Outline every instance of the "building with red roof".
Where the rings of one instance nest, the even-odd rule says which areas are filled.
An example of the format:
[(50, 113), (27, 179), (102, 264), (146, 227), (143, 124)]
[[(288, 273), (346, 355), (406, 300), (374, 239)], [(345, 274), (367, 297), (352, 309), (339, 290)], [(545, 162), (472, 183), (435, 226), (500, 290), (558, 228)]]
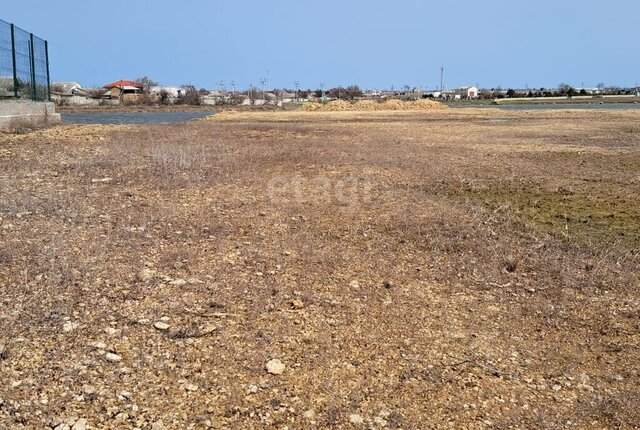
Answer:
[(119, 80), (105, 85), (104, 88), (110, 89), (114, 88), (125, 87), (135, 87), (141, 89), (142, 89), (143, 85), (137, 82), (129, 80)]
[(119, 80), (114, 82), (107, 84), (103, 87), (109, 90), (107, 94), (110, 98), (115, 98), (122, 99), (123, 96), (131, 94), (140, 94), (142, 91), (143, 85), (137, 82), (129, 80)]

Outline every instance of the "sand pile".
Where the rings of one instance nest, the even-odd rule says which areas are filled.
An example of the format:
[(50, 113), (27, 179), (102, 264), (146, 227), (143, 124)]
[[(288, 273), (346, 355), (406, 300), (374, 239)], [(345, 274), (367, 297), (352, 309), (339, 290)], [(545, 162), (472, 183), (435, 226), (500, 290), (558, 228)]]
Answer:
[(395, 111), (424, 110), (437, 110), (448, 109), (448, 106), (441, 103), (429, 100), (425, 100), (411, 101), (407, 102), (393, 99), (384, 102), (380, 102), (372, 100), (365, 100), (352, 103), (342, 100), (335, 100), (323, 105), (319, 103), (309, 103), (302, 106), (302, 111), (321, 111), (325, 112), (338, 111), (387, 111), (391, 110)]

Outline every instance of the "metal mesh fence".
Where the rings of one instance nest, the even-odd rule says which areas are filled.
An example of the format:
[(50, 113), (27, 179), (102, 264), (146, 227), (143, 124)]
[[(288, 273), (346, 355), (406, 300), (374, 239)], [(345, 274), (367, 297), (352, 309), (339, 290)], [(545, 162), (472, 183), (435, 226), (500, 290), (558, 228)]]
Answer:
[(0, 20), (0, 99), (11, 98), (34, 100), (50, 100), (50, 83), (48, 65), (48, 49), (47, 42), (7, 22)]
[(11, 25), (3, 21), (0, 21), (0, 98), (15, 97), (14, 90), (12, 49), (11, 36)]
[(35, 90), (36, 100), (49, 100), (49, 82), (47, 60), (47, 51), (46, 42), (43, 40), (34, 36), (33, 39), (33, 64), (34, 68)]

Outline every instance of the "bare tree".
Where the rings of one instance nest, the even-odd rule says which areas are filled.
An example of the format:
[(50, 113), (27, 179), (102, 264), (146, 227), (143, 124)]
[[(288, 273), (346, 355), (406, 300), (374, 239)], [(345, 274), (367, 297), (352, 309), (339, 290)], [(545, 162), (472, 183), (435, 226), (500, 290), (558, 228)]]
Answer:
[(159, 94), (159, 95), (158, 99), (159, 103), (164, 105), (169, 104), (169, 94), (166, 90), (162, 89)]
[(327, 94), (331, 97), (340, 99), (344, 99), (353, 100), (354, 98), (361, 97), (363, 94), (362, 90), (356, 85), (351, 85), (345, 88), (339, 87), (330, 89)]
[(242, 94), (237, 92), (233, 92), (228, 96), (229, 104), (234, 105), (241, 105), (246, 97)]
[(347, 97), (351, 100), (358, 97), (362, 97), (363, 93), (361, 89), (360, 89), (358, 85), (351, 85), (346, 88), (346, 93)]
[(559, 92), (563, 93), (567, 93), (571, 87), (572, 86), (568, 84), (563, 82), (558, 85), (558, 88)]
[(150, 92), (150, 88), (158, 85), (158, 83), (147, 76), (146, 75), (136, 79), (135, 81), (141, 85), (142, 85), (142, 92), (147, 94)]
[(253, 86), (250, 86), (249, 90), (247, 92), (247, 96), (251, 105), (255, 105), (255, 103), (259, 96), (258, 89)]
[(200, 105), (201, 103), (200, 94), (198, 90), (194, 85), (190, 84), (186, 84), (181, 86), (185, 93), (180, 97), (179, 96), (178, 102), (182, 104), (195, 105)]
[(108, 90), (104, 88), (94, 88), (96, 89), (91, 89), (89, 92), (90, 97), (92, 98), (99, 99), (103, 98), (106, 93)]

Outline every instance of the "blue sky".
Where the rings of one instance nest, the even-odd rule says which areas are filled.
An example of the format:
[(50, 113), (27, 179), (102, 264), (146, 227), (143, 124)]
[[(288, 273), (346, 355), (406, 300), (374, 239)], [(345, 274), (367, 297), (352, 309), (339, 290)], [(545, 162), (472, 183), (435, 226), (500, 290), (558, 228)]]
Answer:
[(563, 81), (576, 86), (594, 86), (599, 82), (629, 87), (640, 81), (640, 35), (637, 28), (640, 17), (640, 3), (636, 0), (483, 0), (442, 0), (437, 2), (422, 0), (323, 0), (242, 0), (228, 1), (110, 0), (106, 2), (71, 0), (42, 1), (24, 0), (3, 4), (1, 18), (49, 40), (52, 79), (56, 81), (78, 81), (87, 86), (146, 75), (166, 85), (194, 84), (199, 87), (214, 88), (222, 80), (228, 88), (233, 79), (240, 88), (258, 84), (269, 69), (271, 87), (293, 87), (296, 79), (303, 88), (317, 88), (322, 81), (326, 87), (356, 83), (365, 88), (386, 88), (406, 85), (433, 88), (439, 84), (439, 67), (444, 64), (446, 87), (478, 84), (483, 87), (554, 87)]

